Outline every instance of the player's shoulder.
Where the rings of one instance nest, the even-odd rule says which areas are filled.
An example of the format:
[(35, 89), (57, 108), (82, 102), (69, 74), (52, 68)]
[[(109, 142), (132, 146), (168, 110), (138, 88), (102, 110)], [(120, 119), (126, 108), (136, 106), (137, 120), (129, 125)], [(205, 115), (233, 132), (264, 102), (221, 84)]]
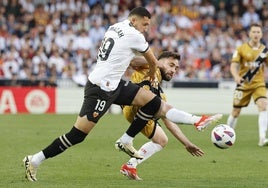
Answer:
[(133, 27), (128, 19), (124, 20), (115, 24), (114, 25), (121, 28), (126, 34), (141, 34), (140, 32)]
[(243, 48), (247, 48), (250, 47), (249, 43), (247, 42), (243, 43), (237, 47), (241, 49)]
[(246, 43), (242, 43), (241, 45), (237, 46), (236, 50), (239, 52), (250, 51), (251, 49), (250, 44), (249, 46), (248, 42), (244, 42)]

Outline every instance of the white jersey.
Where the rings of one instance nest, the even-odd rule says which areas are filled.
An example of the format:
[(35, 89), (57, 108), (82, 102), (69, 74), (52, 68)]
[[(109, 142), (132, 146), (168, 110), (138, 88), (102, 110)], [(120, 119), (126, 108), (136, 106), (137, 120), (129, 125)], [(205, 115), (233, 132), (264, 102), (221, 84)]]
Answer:
[(137, 52), (143, 53), (147, 51), (150, 45), (146, 41), (144, 35), (133, 27), (131, 25), (129, 20), (125, 20), (125, 21), (117, 23), (109, 27), (105, 34), (104, 38), (98, 52), (97, 63), (93, 71), (89, 74), (88, 78), (90, 82), (99, 86), (106, 91), (111, 91), (115, 90), (118, 86), (120, 80), (128, 67), (130, 62)]

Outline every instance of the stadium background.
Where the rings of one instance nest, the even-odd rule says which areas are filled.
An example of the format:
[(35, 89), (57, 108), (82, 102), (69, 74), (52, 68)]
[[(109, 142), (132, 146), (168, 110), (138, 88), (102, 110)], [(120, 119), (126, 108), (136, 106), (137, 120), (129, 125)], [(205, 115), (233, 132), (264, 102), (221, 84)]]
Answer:
[[(0, 187), (6, 188), (39, 187), (51, 188), (88, 187), (101, 188), (108, 187), (139, 188), (176, 187), (251, 188), (259, 188), (268, 187), (267, 174), (268, 165), (267, 152), (267, 147), (257, 147), (258, 138), (257, 115), (241, 115), (237, 129), (237, 140), (235, 145), (227, 150), (220, 150), (210, 143), (210, 134), (212, 127), (203, 132), (197, 132), (190, 126), (180, 126), (184, 133), (195, 143), (205, 151), (205, 156), (201, 158), (191, 157), (177, 140), (173, 138), (169, 131), (165, 131), (170, 139), (165, 151), (159, 153), (138, 168), (138, 173), (145, 181), (128, 181), (119, 173), (119, 169), (123, 162), (128, 160), (128, 156), (114, 150), (114, 142), (125, 130), (128, 124), (122, 115), (106, 115), (87, 140), (75, 148), (52, 160), (48, 160), (38, 171), (38, 182), (33, 184), (25, 180), (21, 159), (28, 153), (33, 153), (50, 143), (52, 139), (69, 130), (75, 120), (83, 93), (83, 88), (78, 86), (94, 65), (98, 43), (91, 42), (101, 31), (91, 34), (95, 29), (94, 20), (102, 21), (101, 28), (107, 28), (108, 25), (127, 16), (128, 10), (138, 4), (142, 4), (153, 12), (153, 26), (149, 34), (151, 45), (157, 54), (162, 49), (178, 50), (183, 56), (181, 73), (170, 83), (165, 83), (168, 100), (179, 108), (187, 111), (206, 110), (214, 108), (210, 113), (220, 112), (226, 109), (231, 110), (231, 102), (233, 81), (230, 81), (229, 66), (229, 59), (235, 47), (246, 40), (246, 27), (239, 21), (247, 11), (246, 5), (251, 2), (264, 26), (264, 42), (267, 46), (267, 5), (261, 0), (225, 0), (225, 9), (219, 10), (219, 1), (184, 0), (164, 1), (125, 1), (106, 1), (94, 6), (94, 1), (70, 0), (0, 0), (0, 115), (1, 120), (0, 133), (1, 140), (0, 145), (1, 150)], [(195, 62), (202, 57), (207, 57), (206, 63), (210, 62), (212, 68), (195, 68)], [(147, 139), (139, 134), (135, 142), (136, 147), (143, 144)], [(173, 30), (166, 26), (159, 27), (166, 22), (163, 20), (172, 20)], [(60, 111), (65, 112), (73, 109), (72, 114), (53, 114)], [(50, 113), (52, 114), (14, 114), (12, 113)], [(173, 83), (181, 84), (184, 88), (175, 88)], [(256, 112), (256, 107), (252, 105), (245, 110), (252, 109)], [(56, 66), (65, 67), (58, 73)], [(177, 26), (175, 20), (180, 20), (181, 25)], [(226, 114), (221, 122), (226, 122)], [(39, 2), (45, 7), (38, 7)], [(210, 86), (214, 88), (199, 88)], [(198, 88), (185, 88), (194, 86)], [(251, 20), (245, 16), (245, 20)]]
[[(262, 41), (266, 46), (268, 42), (268, 6), (267, 1), (261, 0), (167, 0), (138, 0), (134, 1), (120, 0), (105, 1), (87, 0), (1, 0), (0, 9), (0, 113), (59, 113), (70, 112), (77, 113), (82, 97), (82, 86), (85, 82), (87, 76), (95, 65), (97, 51), (104, 33), (108, 26), (127, 17), (130, 9), (137, 6), (145, 6), (152, 14), (152, 25), (146, 37), (157, 56), (163, 50), (170, 50), (179, 52), (182, 57), (180, 70), (171, 83), (164, 83), (172, 102), (177, 101), (173, 96), (186, 98), (177, 104), (188, 110), (189, 102), (201, 97), (205, 101), (211, 100), (218, 104), (215, 108), (220, 107), (219, 111), (228, 111), (230, 107), (225, 104), (231, 104), (232, 89), (233, 85), (229, 69), (231, 55), (236, 47), (247, 40), (247, 30), (251, 22), (257, 22), (263, 25), (264, 36)], [(197, 90), (187, 89), (176, 90), (175, 87), (217, 88), (212, 90), (208, 89)], [(194, 107), (204, 105), (194, 102), (189, 111), (198, 113)], [(70, 95), (75, 87), (76, 95)], [(221, 101), (217, 100), (217, 96), (221, 96)], [(204, 93), (204, 97), (197, 94)], [(268, 81), (268, 72), (266, 77)], [(208, 111), (212, 110), (208, 107)]]

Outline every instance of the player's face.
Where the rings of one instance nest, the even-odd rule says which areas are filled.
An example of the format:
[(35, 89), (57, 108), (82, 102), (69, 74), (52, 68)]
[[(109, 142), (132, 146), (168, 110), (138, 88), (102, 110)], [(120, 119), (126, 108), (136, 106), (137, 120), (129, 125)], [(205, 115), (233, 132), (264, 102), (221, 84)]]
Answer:
[(132, 25), (139, 31), (142, 33), (143, 33), (147, 32), (149, 28), (150, 20), (148, 17), (141, 17), (135, 16), (131, 21)]
[(179, 61), (176, 59), (169, 57), (171, 58), (165, 58), (158, 60), (160, 61), (162, 66), (160, 67), (159, 68), (161, 72), (162, 79), (166, 81), (170, 81), (175, 75), (177, 72), (179, 68)]
[(254, 26), (252, 27), (251, 28), (249, 32), (249, 36), (251, 40), (255, 43), (257, 43), (261, 40), (262, 36), (262, 29), (259, 27)]

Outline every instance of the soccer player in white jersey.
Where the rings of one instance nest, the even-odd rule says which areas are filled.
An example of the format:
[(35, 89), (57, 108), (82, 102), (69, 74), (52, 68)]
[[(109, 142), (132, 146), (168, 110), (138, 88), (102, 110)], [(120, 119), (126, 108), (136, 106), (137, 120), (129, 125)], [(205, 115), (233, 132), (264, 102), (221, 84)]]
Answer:
[[(213, 116), (196, 116), (176, 109), (163, 101), (157, 96), (151, 92), (140, 87), (130, 82), (127, 82), (121, 79), (124, 73), (129, 65), (132, 58), (138, 53), (142, 54), (149, 64), (149, 68), (148, 75), (153, 82), (156, 69), (157, 60), (154, 55), (145, 39), (143, 33), (147, 31), (150, 23), (151, 14), (144, 7), (137, 7), (130, 11), (129, 15), (127, 20), (115, 24), (109, 27), (100, 46), (95, 69), (91, 72), (84, 90), (84, 100), (78, 117), (72, 129), (67, 133), (60, 136), (44, 149), (32, 155), (27, 155), (23, 160), (25, 168), (25, 177), (30, 181), (37, 181), (36, 175), (39, 165), (45, 160), (56, 156), (63, 152), (68, 148), (83, 141), (99, 120), (106, 112), (112, 104), (125, 105), (137, 105), (141, 107), (138, 113), (142, 119), (146, 119), (156, 117), (165, 117), (171, 121), (177, 123), (179, 122), (191, 124), (195, 124), (198, 130), (206, 128), (207, 126), (221, 118), (222, 114), (217, 114)], [(139, 124), (139, 117), (137, 122), (133, 121), (126, 133), (121, 137), (120, 148), (132, 157), (143, 158), (132, 145), (132, 141), (144, 126), (144, 124)]]

